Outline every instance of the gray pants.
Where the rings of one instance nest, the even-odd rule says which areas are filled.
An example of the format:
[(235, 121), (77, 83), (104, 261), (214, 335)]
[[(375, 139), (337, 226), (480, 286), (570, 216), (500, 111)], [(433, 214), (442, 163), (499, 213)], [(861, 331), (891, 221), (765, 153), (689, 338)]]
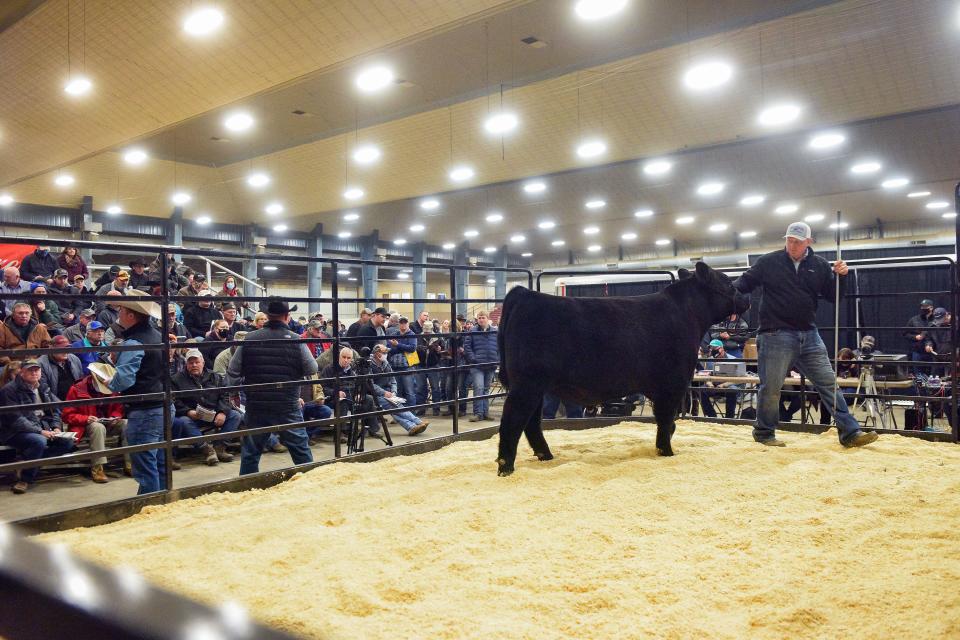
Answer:
[[(127, 424), (127, 419), (122, 419), (111, 424), (109, 428), (99, 421), (90, 423), (86, 427), (86, 434), (89, 439), (91, 451), (102, 451), (106, 449), (106, 439), (107, 435), (114, 435), (119, 433), (121, 440), (121, 447), (125, 442), (125, 431)], [(107, 457), (99, 457), (91, 460), (91, 465), (102, 465), (107, 463)]]

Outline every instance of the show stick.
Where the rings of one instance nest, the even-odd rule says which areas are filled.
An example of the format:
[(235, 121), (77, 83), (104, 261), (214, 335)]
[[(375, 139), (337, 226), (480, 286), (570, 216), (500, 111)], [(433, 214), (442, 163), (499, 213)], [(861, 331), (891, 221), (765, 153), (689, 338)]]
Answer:
[[(835, 274), (834, 334), (834, 384), (833, 407), (832, 413), (835, 424), (839, 427), (836, 417), (837, 397), (839, 390), (838, 376), (839, 372), (839, 318), (840, 312), (839, 308), (840, 292), (840, 274)], [(841, 213), (838, 209), (836, 213), (836, 245), (835, 264), (841, 261), (840, 234), (841, 236)]]

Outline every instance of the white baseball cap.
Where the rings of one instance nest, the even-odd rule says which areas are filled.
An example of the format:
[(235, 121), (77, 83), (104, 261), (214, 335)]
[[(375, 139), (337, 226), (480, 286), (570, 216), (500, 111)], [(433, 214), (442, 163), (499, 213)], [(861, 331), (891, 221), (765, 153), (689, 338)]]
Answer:
[(804, 222), (795, 222), (790, 224), (787, 228), (784, 238), (794, 238), (800, 240), (806, 240), (808, 239), (813, 240), (810, 226)]

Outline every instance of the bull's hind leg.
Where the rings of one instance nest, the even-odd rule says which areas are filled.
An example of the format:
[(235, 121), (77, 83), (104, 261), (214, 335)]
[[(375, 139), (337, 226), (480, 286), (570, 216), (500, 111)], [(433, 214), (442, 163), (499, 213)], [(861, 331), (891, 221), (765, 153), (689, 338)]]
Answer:
[(654, 414), (657, 424), (656, 447), (660, 456), (670, 456), (674, 455), (671, 445), (671, 438), (676, 428), (675, 419), (684, 394), (683, 393), (664, 396), (654, 399)]
[(545, 439), (542, 428), (542, 422), (543, 403), (541, 399), (541, 403), (528, 421), (524, 429), (524, 433), (528, 442), (539, 460), (542, 461), (552, 460), (553, 456)]
[(543, 392), (538, 390), (525, 387), (515, 384), (510, 389), (504, 404), (499, 433), (499, 447), (497, 463), (499, 476), (507, 476), (513, 473), (520, 436), (526, 428), (534, 413), (539, 411), (542, 403)]

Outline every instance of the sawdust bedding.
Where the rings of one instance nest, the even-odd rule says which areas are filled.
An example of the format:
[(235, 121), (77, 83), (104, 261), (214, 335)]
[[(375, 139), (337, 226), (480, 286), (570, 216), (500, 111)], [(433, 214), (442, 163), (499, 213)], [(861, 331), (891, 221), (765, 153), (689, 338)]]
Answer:
[(888, 435), (863, 450), (843, 450), (832, 430), (825, 435), (781, 434), (789, 447), (774, 450), (754, 444), (747, 428), (681, 421), (674, 438), (675, 458), (655, 456), (653, 426), (633, 424), (585, 431), (546, 433), (557, 459), (538, 463), (523, 442), (515, 475), (498, 479), (494, 462), (497, 441), (460, 442), (436, 452), (369, 463), (328, 465), (267, 490), (211, 495), (152, 509), (115, 524), (40, 536), (46, 540), (64, 542), (93, 561), (137, 567), (157, 584), (207, 602), (240, 601), (265, 623), (303, 637), (344, 638), (764, 638), (960, 638), (960, 447)]

